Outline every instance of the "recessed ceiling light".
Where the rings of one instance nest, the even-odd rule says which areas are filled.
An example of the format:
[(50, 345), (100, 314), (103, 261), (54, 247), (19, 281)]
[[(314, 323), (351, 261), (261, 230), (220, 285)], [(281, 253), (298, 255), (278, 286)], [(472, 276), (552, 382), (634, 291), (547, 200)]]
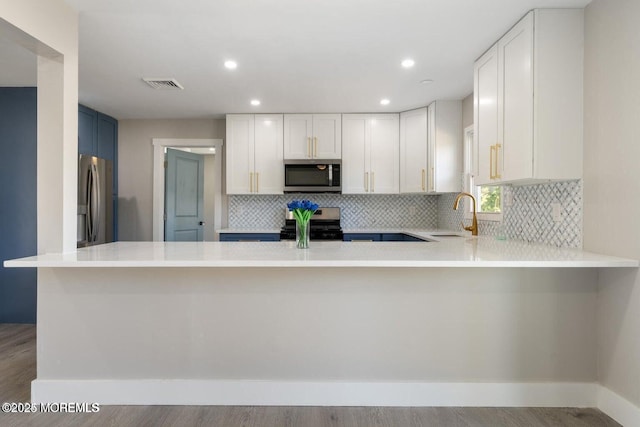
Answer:
[(251, 105), (255, 106), (259, 106), (261, 104), (260, 100), (256, 99), (254, 99), (250, 101)]
[(433, 80), (431, 79), (425, 79), (421, 81), (420, 80), (420, 84), (428, 84), (433, 83)]
[(410, 68), (414, 66), (415, 65), (415, 61), (413, 59), (407, 58), (401, 62), (402, 67), (406, 68)]
[(237, 64), (235, 61), (231, 60), (228, 60), (224, 62), (224, 66), (228, 69), (230, 69), (232, 70), (237, 68)]
[(386, 99), (381, 99), (380, 104), (383, 105), (388, 105), (390, 102), (390, 100), (385, 98)]

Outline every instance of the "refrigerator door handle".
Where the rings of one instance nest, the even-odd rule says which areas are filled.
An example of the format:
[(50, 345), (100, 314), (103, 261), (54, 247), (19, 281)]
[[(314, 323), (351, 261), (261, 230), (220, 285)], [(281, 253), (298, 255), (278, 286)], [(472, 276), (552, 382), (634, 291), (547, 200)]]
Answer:
[(93, 217), (92, 221), (93, 231), (93, 239), (94, 243), (98, 238), (98, 234), (100, 229), (101, 222), (100, 207), (101, 194), (100, 193), (100, 176), (96, 165), (92, 163), (92, 169), (93, 177), (92, 181), (93, 185), (92, 196), (92, 202), (93, 206), (92, 211)]
[(93, 210), (92, 201), (93, 179), (93, 174), (91, 166), (87, 171), (85, 200), (86, 206), (86, 219), (85, 223), (86, 235), (86, 239), (89, 243), (93, 241)]

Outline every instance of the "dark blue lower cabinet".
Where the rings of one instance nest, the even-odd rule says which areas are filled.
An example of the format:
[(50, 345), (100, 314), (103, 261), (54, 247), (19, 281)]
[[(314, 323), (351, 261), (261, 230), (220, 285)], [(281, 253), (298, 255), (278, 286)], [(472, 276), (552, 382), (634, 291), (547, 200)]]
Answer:
[(382, 234), (378, 233), (344, 233), (343, 237), (343, 241), (382, 241)]
[(426, 240), (424, 240), (407, 234), (401, 233), (383, 233), (382, 236), (382, 241), (398, 241), (417, 242), (421, 242)]
[(280, 241), (280, 237), (279, 233), (220, 233), (219, 238), (220, 241), (232, 242), (251, 241), (258, 241), (262, 242), (273, 241)]
[(402, 233), (345, 233), (343, 237), (343, 241), (387, 241), (385, 242), (394, 241), (422, 242), (426, 240)]

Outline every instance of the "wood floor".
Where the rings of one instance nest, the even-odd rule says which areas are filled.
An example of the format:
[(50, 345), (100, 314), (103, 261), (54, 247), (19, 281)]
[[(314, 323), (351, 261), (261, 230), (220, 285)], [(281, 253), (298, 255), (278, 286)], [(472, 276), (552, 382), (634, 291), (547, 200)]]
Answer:
[[(238, 407), (206, 406), (102, 406), (99, 412), (86, 414), (12, 414), (0, 413), (0, 426), (72, 427), (77, 426), (158, 427), (162, 426), (269, 427), (299, 426), (304, 427), (344, 426), (363, 427), (385, 426), (394, 427), (410, 426), (479, 427), (565, 426), (576, 427), (599, 427), (620, 426), (597, 409), (561, 408), (405, 408), (383, 407)], [(0, 324), (0, 402), (29, 402), (30, 383), (36, 376), (35, 326)]]

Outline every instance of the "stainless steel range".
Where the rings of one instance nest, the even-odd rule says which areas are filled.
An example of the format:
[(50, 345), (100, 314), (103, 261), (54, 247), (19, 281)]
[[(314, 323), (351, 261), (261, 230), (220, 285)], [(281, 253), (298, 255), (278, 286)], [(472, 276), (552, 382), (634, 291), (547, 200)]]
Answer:
[[(343, 240), (343, 233), (340, 224), (340, 208), (334, 207), (325, 208), (321, 206), (314, 214), (310, 220), (310, 240)], [(280, 237), (281, 240), (295, 240), (295, 220), (292, 213), (285, 208), (285, 226), (281, 228)]]

